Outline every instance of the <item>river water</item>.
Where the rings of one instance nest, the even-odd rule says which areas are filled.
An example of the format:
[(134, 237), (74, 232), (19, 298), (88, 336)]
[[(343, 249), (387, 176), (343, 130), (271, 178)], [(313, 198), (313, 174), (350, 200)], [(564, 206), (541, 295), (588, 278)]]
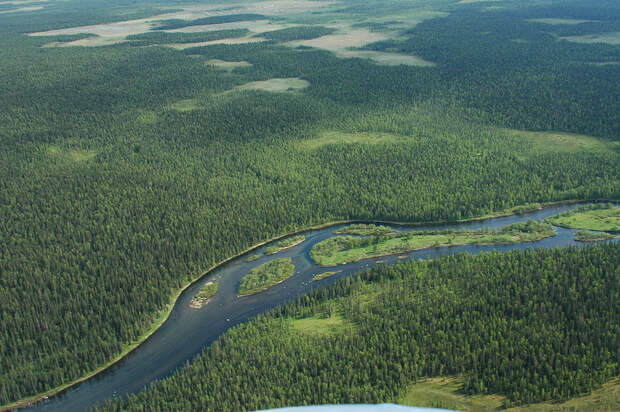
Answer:
[[(308, 253), (316, 243), (334, 236), (333, 232), (346, 225), (338, 225), (327, 228), (305, 232), (306, 240), (299, 245), (271, 256), (266, 256), (261, 252), (270, 245), (263, 246), (216, 269), (182, 293), (175, 305), (170, 317), (150, 338), (117, 364), (88, 380), (46, 400), (30, 406), (27, 410), (50, 411), (79, 411), (88, 409), (109, 399), (138, 391), (154, 380), (168, 376), (193, 358), (229, 328), (284, 303), (321, 285), (330, 284), (342, 277), (379, 264), (391, 264), (404, 259), (404, 255), (383, 257), (378, 259), (369, 259), (328, 269), (315, 266)], [(437, 247), (406, 253), (406, 259), (430, 259), (446, 255), (464, 252), (474, 254), (492, 250), (505, 251), (532, 248), (544, 248), (563, 247), (576, 244), (573, 237), (576, 230), (555, 227), (558, 236), (534, 242), (505, 245)], [(237, 298), (237, 289), (241, 280), (251, 269), (272, 259), (290, 256), (296, 268), (294, 276), (266, 291), (255, 295)], [(416, 226), (390, 225), (402, 231), (433, 229), (493, 229), (517, 222), (523, 222), (531, 219), (540, 220), (579, 206), (579, 204), (553, 206), (532, 213), (470, 222)], [(190, 301), (206, 280), (216, 280), (220, 283), (218, 292), (207, 305), (198, 310), (189, 307)], [(327, 270), (341, 270), (337, 275), (317, 282), (310, 282), (314, 275)], [(254, 254), (261, 254), (259, 259), (250, 263), (246, 262), (247, 257)]]

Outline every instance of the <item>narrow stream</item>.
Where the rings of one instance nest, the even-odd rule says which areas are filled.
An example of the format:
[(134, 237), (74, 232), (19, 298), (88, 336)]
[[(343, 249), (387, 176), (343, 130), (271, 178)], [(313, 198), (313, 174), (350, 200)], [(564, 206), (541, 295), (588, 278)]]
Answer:
[[(376, 258), (338, 266), (333, 269), (319, 268), (310, 258), (309, 251), (316, 243), (334, 236), (333, 232), (346, 225), (339, 225), (317, 230), (310, 230), (304, 233), (306, 241), (292, 248), (267, 257), (262, 253), (267, 245), (238, 258), (209, 273), (202, 279), (187, 289), (177, 301), (170, 317), (149, 339), (117, 364), (92, 378), (57, 395), (26, 408), (30, 410), (49, 411), (78, 411), (85, 410), (108, 399), (136, 392), (154, 380), (164, 378), (193, 358), (229, 328), (284, 303), (321, 285), (331, 284), (341, 277), (381, 264), (392, 264), (405, 258), (404, 255)], [(575, 230), (556, 227), (557, 236), (538, 241), (507, 245), (437, 247), (406, 253), (406, 259), (429, 259), (462, 252), (477, 254), (483, 251), (497, 250), (502, 252), (514, 249), (563, 247), (580, 243), (574, 241)], [(237, 298), (237, 289), (241, 280), (251, 269), (270, 260), (283, 257), (291, 257), (296, 268), (294, 276), (266, 291), (252, 296)], [(418, 226), (390, 225), (401, 231), (433, 229), (493, 229), (514, 223), (527, 221), (531, 219), (540, 220), (579, 206), (579, 204), (553, 206), (531, 213), (472, 222)], [(198, 310), (189, 307), (190, 301), (207, 279), (217, 280), (220, 284), (218, 292), (207, 305)], [(327, 270), (341, 270), (337, 275), (317, 282), (311, 282), (314, 275)], [(259, 253), (261, 258), (250, 263), (246, 262), (247, 257)]]

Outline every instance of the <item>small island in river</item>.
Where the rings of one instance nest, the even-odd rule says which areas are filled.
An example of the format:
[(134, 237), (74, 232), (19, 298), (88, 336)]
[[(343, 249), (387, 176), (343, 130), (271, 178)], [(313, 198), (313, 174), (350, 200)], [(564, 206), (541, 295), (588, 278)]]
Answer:
[(366, 224), (352, 224), (334, 232), (336, 234), (348, 234), (368, 236), (372, 235), (377, 236), (392, 234), (397, 233), (397, 230), (391, 227), (382, 225)]
[(200, 290), (192, 300), (191, 299), (190, 306), (191, 308), (198, 309), (206, 305), (210, 300), (217, 292), (219, 287), (218, 283), (214, 281), (208, 281)]
[(576, 241), (581, 242), (592, 242), (609, 240), (614, 238), (617, 236), (604, 232), (598, 232), (586, 230), (580, 230), (576, 232), (574, 237)]
[(265, 249), (265, 254), (270, 255), (274, 254), (283, 250), (291, 248), (301, 243), (305, 240), (305, 236), (301, 235), (289, 237)]
[(294, 273), (295, 268), (291, 258), (283, 258), (270, 261), (255, 268), (246, 275), (242, 280), (239, 287), (239, 296), (246, 296), (255, 294), (266, 290), (282, 282), (291, 277)]
[(576, 209), (567, 211), (546, 219), (544, 221), (553, 225), (568, 228), (609, 232), (620, 232), (620, 207), (609, 203), (604, 204), (591, 204), (582, 206)]
[(452, 230), (430, 231), (417, 231), (380, 236), (357, 237), (349, 236), (334, 237), (320, 242), (313, 247), (310, 253), (313, 260), (321, 266), (334, 266), (370, 258), (403, 253), (431, 247), (440, 247), (473, 244), (505, 244), (534, 241), (549, 237), (555, 236), (555, 232), (550, 224), (531, 221), (524, 223), (518, 223), (503, 227), (494, 231), (482, 230), (456, 231)]

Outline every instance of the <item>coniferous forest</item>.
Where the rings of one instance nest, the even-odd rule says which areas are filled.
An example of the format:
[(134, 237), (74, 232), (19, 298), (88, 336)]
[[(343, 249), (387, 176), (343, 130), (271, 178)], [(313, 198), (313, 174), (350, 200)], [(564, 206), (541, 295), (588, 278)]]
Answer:
[[(506, 394), (505, 406), (551, 400), (561, 400), (590, 391), (618, 373), (617, 355), (619, 348), (620, 246), (616, 244), (582, 249), (565, 249), (485, 254), (477, 256), (463, 254), (427, 262), (407, 262), (363, 272), (353, 279), (342, 279), (332, 289), (321, 288), (291, 304), (230, 331), (208, 348), (190, 366), (125, 401), (108, 404), (103, 410), (255, 410), (263, 408), (323, 403), (378, 403), (397, 400), (408, 384), (423, 377), (461, 374), (465, 376), (464, 391), (471, 394)], [(337, 316), (352, 327), (332, 327), (331, 333), (320, 335), (296, 331), (295, 320), (314, 316), (325, 318)]]
[[(73, 381), (110, 362), (159, 321), (181, 288), (219, 262), (267, 239), (309, 226), (338, 220), (453, 221), (497, 213), (520, 205), (571, 200), (620, 200), (620, 45), (587, 39), (620, 33), (620, 6), (614, 1), (503, 1), (498, 9), (481, 2), (342, 0), (321, 11), (273, 16), (252, 10), (190, 20), (169, 18), (153, 23), (153, 31), (132, 34), (122, 41), (91, 47), (71, 43), (89, 42), (97, 35), (80, 33), (33, 36), (29, 33), (147, 18), (216, 1), (51, 0), (33, 11), (0, 2), (0, 405), (6, 405)], [(296, 403), (394, 400), (408, 383), (422, 377), (465, 373), (468, 393), (503, 393), (510, 404), (565, 399), (591, 390), (618, 374), (618, 247), (603, 247), (454, 258), (382, 268), (321, 291), (226, 334), (185, 371), (112, 408), (205, 408), (213, 410), (243, 410)], [(394, 65), (287, 42), (312, 41), (338, 33), (344, 20), (352, 32), (386, 37), (359, 47), (355, 52), (418, 57), (433, 65)], [(287, 319), (318, 313), (331, 301), (356, 333), (320, 342), (288, 332)], [(306, 80), (308, 88), (278, 92), (242, 87), (254, 82), (288, 78)], [(362, 355), (368, 361), (351, 377), (326, 367), (336, 355), (344, 371)], [(293, 378), (300, 385), (283, 385), (279, 394), (253, 378), (270, 374), (272, 384)], [(239, 387), (233, 399), (198, 388)], [(374, 297), (365, 305), (354, 298), (357, 288)], [(247, 28), (269, 19), (264, 36)], [(244, 62), (228, 71), (211, 62)], [(271, 359), (256, 342), (279, 349)], [(221, 24), (221, 30), (176, 32)], [(232, 372), (243, 364), (252, 372), (236, 376)], [(254, 354), (251, 367), (246, 364), (242, 352)]]

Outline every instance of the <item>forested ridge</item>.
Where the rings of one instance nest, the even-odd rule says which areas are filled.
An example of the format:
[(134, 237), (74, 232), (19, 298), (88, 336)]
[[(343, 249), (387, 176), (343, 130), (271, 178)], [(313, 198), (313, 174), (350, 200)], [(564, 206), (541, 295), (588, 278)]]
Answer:
[[(465, 393), (506, 395), (505, 406), (549, 400), (562, 400), (590, 391), (618, 374), (618, 358), (620, 339), (620, 245), (616, 243), (593, 247), (482, 254), (477, 256), (462, 254), (429, 261), (408, 262), (379, 267), (339, 281), (331, 288), (320, 288), (290, 304), (230, 330), (207, 349), (187, 367), (126, 400), (109, 404), (101, 410), (195, 410), (240, 411), (308, 404), (375, 403), (398, 400), (408, 384), (426, 377), (453, 375), (463, 376)], [(323, 317), (337, 316), (351, 326), (318, 335), (297, 332), (290, 322), (314, 316)]]
[[(436, 67), (379, 66), (365, 59), (341, 59), (325, 51), (287, 48), (276, 43), (212, 46), (180, 50), (136, 44), (218, 38), (222, 33), (195, 35), (148, 34), (125, 44), (102, 47), (42, 48), (49, 42), (74, 40), (85, 36), (28, 37), (21, 33), (149, 16), (156, 12), (144, 1), (127, 9), (128, 1), (56, 2), (37, 14), (0, 14), (0, 377), (0, 405), (68, 383), (106, 363), (147, 330), (178, 289), (212, 265), (266, 239), (311, 225), (341, 219), (412, 221), (454, 220), (479, 216), (523, 204), (572, 199), (620, 199), (620, 164), (618, 150), (567, 151), (555, 144), (539, 150), (504, 128), (562, 131), (593, 135), (606, 145), (618, 140), (619, 66), (592, 66), (590, 62), (620, 61), (619, 47), (543, 40), (526, 44), (510, 42), (511, 36), (492, 36), (480, 47), (467, 20), (478, 13), (470, 8), (418, 24), (402, 42), (389, 45), (438, 63)], [(231, 90), (250, 81), (297, 76), (310, 82), (310, 88), (297, 94)], [(500, 18), (488, 13), (478, 19), (487, 31), (517, 30), (516, 35), (530, 36), (539, 23), (523, 23), (521, 18), (542, 16), (534, 14)], [(327, 132), (349, 135), (387, 133), (395, 140), (379, 144), (345, 143), (305, 146)], [(249, 62), (253, 65), (226, 72), (205, 64), (208, 59)], [(301, 33), (287, 31), (271, 35), (282, 40)], [(178, 101), (189, 101), (189, 110), (176, 110)], [(496, 58), (484, 59), (483, 50), (498, 54)], [(541, 61), (544, 54), (554, 56), (548, 64)], [(387, 44), (372, 46), (383, 51)]]

